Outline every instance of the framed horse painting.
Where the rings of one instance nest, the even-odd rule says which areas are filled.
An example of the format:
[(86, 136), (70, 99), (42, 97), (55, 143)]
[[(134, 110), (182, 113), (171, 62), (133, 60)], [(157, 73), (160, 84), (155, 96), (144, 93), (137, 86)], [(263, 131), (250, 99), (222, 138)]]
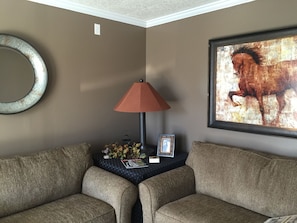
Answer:
[(209, 108), (208, 127), (264, 134), (297, 137), (297, 28), (285, 28), (287, 29), (274, 30), (231, 37), (209, 40)]

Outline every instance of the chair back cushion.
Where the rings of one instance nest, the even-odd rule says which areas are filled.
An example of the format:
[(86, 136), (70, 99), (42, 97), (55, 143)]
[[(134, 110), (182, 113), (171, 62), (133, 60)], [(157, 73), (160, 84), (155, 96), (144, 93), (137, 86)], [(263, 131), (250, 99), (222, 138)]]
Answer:
[(221, 199), (225, 201), (254, 211), (267, 216), (278, 216), (296, 214), (297, 206), (297, 159), (293, 158), (285, 157), (228, 146), (199, 142), (194, 142), (186, 163), (189, 166), (194, 169), (196, 188), (196, 192), (206, 194)]
[(81, 192), (82, 180), (85, 172), (92, 164), (92, 159), (89, 145), (85, 143), (77, 145), (74, 145), (58, 148), (24, 156), (17, 156), (10, 158), (0, 158), (0, 217), (6, 216), (18, 212), (58, 199), (70, 195)]

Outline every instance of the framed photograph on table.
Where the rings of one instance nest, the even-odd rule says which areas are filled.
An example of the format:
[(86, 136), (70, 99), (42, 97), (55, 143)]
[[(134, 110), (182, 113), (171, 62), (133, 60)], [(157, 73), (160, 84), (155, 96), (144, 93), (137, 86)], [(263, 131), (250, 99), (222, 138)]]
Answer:
[(157, 152), (157, 156), (170, 157), (174, 157), (175, 141), (175, 135), (173, 134), (162, 134), (159, 136), (158, 143)]

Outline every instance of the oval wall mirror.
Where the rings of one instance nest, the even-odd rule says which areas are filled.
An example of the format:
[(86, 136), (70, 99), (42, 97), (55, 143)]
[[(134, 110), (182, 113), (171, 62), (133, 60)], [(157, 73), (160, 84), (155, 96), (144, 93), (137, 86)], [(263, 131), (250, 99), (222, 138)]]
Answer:
[(4, 34), (0, 34), (0, 114), (12, 114), (24, 111), (30, 108), (40, 100), (46, 89), (48, 78), (47, 70), (43, 60), (39, 54), (30, 44), (19, 38), (11, 35)]

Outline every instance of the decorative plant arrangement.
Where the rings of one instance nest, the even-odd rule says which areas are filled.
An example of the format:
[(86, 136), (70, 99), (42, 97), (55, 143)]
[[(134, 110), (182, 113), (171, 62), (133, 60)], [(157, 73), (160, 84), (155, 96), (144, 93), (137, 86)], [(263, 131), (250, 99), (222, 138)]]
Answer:
[(124, 159), (128, 159), (145, 158), (146, 155), (143, 152), (142, 154), (140, 149), (141, 143), (136, 143), (136, 142), (124, 144), (122, 145), (116, 142), (117, 143), (108, 144), (104, 146), (104, 150), (102, 150), (102, 153), (105, 154), (104, 157), (106, 159), (117, 158)]

